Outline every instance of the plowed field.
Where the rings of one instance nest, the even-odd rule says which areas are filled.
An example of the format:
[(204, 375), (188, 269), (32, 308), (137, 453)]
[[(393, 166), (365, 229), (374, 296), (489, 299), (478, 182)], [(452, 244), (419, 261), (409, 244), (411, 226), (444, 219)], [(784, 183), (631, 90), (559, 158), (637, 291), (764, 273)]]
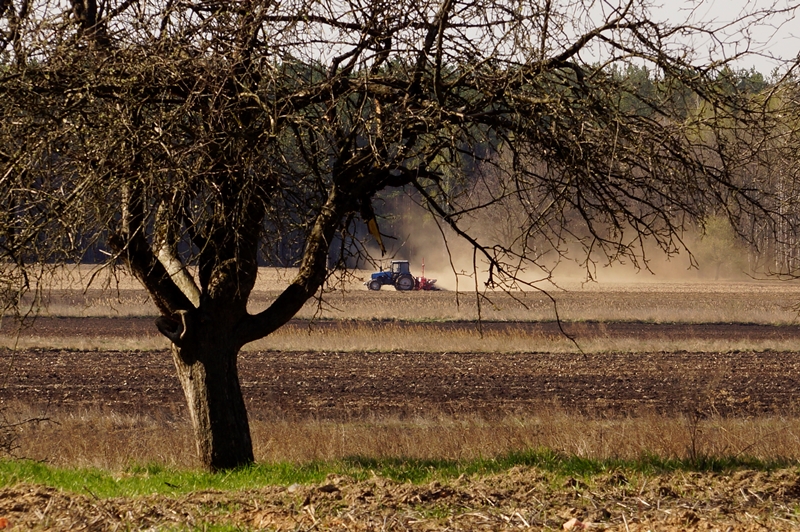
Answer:
[[(675, 472), (632, 478), (613, 472), (594, 477), (590, 486), (578, 479), (556, 479), (551, 473), (533, 468), (517, 468), (506, 474), (418, 486), (393, 482), (377, 477), (363, 482), (340, 476), (315, 486), (267, 487), (242, 493), (202, 492), (184, 496), (106, 499), (23, 484), (0, 489), (0, 522), (18, 530), (196, 529), (210, 524), (244, 530), (509, 530), (522, 528), (572, 530), (793, 530), (799, 526), (800, 476), (796, 470), (714, 473)], [(599, 417), (635, 416), (639, 413), (683, 414), (693, 410), (720, 416), (798, 415), (800, 408), (800, 352), (762, 350), (610, 352), (583, 354), (538, 352), (535, 344), (526, 352), (494, 353), (447, 353), (446, 331), (476, 327), (468, 322), (440, 322), (430, 326), (430, 342), (440, 346), (428, 352), (302, 351), (245, 351), (240, 356), (240, 375), (251, 418), (358, 420), (375, 416), (476, 415), (489, 419), (555, 407)], [(98, 408), (110, 412), (184, 416), (184, 400), (167, 351), (34, 349), (0, 350), (2, 365), (0, 404), (21, 403), (54, 412)], [(800, 325), (596, 322), (565, 323), (565, 330), (579, 341), (600, 337), (640, 340), (715, 339), (736, 344), (751, 340), (800, 341)], [(156, 338), (151, 318), (39, 318), (32, 328), (19, 331), (21, 338)], [(556, 323), (486, 322), (484, 331), (523, 330), (530, 336), (560, 334)], [(314, 326), (334, 332), (344, 322), (322, 321)], [(408, 324), (414, 334), (426, 334), (425, 323)], [(7, 322), (0, 333), (8, 337), (17, 333)], [(374, 324), (375, 334), (381, 334), (381, 321)], [(300, 320), (289, 327), (308, 327)], [(392, 322), (392, 328), (404, 327), (404, 322)]]
[[(705, 410), (722, 415), (796, 414), (800, 408), (800, 357), (798, 353), (769, 351), (596, 353), (591, 355), (539, 353), (533, 344), (529, 353), (447, 353), (445, 344), (439, 352), (243, 352), (240, 357), (240, 376), (252, 416), (306, 417), (344, 419), (368, 415), (414, 415), (434, 413), (478, 413), (487, 416), (533, 411), (543, 405), (559, 405), (572, 412), (605, 415), (632, 415), (643, 410), (672, 414), (702, 405)], [(6, 367), (0, 399), (67, 408), (102, 405), (126, 412), (182, 408), (183, 398), (168, 351), (80, 351), (45, 349), (1, 351)], [(597, 335), (648, 338), (725, 338), (731, 340), (775, 338), (800, 341), (800, 327), (739, 324), (711, 324), (579, 323), (564, 326), (579, 342)], [(72, 335), (120, 337), (155, 334), (151, 319), (119, 318), (41, 319), (22, 334), (61, 337)], [(558, 333), (555, 323), (485, 323), (485, 330), (516, 327)], [(437, 335), (444, 328), (475, 327), (471, 323), (436, 323)], [(341, 322), (323, 322), (320, 327), (339, 328)], [(421, 324), (414, 324), (417, 335)]]

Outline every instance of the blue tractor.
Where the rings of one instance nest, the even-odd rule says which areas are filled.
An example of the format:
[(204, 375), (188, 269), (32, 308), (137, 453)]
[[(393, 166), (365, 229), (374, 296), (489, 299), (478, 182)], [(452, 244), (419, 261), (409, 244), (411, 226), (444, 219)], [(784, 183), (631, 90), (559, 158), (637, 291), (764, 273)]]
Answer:
[(417, 280), (410, 274), (409, 261), (405, 260), (392, 260), (390, 271), (383, 271), (383, 269), (379, 272), (373, 273), (370, 280), (366, 283), (368, 288), (375, 291), (380, 290), (382, 286), (387, 285), (393, 286), (396, 290), (405, 291), (414, 290), (417, 286)]

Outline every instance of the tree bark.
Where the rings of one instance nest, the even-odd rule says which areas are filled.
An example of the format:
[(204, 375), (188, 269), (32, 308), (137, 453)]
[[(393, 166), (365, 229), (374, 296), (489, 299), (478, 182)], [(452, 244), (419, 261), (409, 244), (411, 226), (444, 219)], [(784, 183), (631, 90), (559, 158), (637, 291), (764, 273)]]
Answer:
[(173, 342), (172, 353), (178, 376), (187, 400), (197, 446), (198, 456), (202, 464), (213, 471), (233, 468), (253, 463), (254, 457), (247, 413), (239, 381), (237, 365), (239, 346), (229, 334), (211, 320), (200, 317), (198, 310), (183, 315), (183, 327), (188, 334), (178, 334)]

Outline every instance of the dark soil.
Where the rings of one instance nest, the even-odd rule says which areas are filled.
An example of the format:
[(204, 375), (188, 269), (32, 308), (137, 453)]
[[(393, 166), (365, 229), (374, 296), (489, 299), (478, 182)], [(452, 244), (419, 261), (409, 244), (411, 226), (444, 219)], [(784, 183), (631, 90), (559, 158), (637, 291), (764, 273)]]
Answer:
[[(800, 358), (796, 352), (772, 352), (733, 351), (716, 353), (669, 352), (592, 354), (588, 355), (536, 353), (490, 354), (329, 352), (243, 352), (240, 357), (240, 378), (252, 417), (349, 419), (375, 415), (462, 414), (479, 413), (488, 417), (533, 411), (542, 407), (560, 406), (569, 411), (595, 415), (634, 415), (641, 412), (678, 413), (700, 408), (704, 412), (727, 416), (771, 414), (795, 415), (800, 411)], [(35, 350), (1, 351), (0, 399), (61, 409), (102, 405), (118, 411), (135, 412), (182, 409), (184, 402), (169, 352)], [(800, 327), (735, 324), (672, 325), (635, 323), (582, 323), (564, 325), (580, 339), (602, 334), (607, 336), (753, 339), (760, 338), (800, 338)], [(63, 336), (72, 335), (137, 336), (154, 333), (151, 319), (84, 318), (80, 319), (40, 319), (26, 334)], [(558, 330), (554, 323), (485, 323), (484, 328), (520, 327)], [(475, 327), (464, 323), (437, 323), (436, 327)], [(335, 327), (338, 322), (323, 322), (320, 326)]]

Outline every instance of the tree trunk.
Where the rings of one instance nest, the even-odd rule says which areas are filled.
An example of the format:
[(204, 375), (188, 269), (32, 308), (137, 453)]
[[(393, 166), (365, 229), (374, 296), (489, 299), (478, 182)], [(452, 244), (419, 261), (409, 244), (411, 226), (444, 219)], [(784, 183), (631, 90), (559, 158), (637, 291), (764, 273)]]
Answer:
[(194, 341), (185, 343), (180, 347), (173, 344), (172, 353), (179, 378), (186, 397), (197, 445), (198, 456), (204, 466), (213, 471), (233, 468), (252, 463), (254, 458), (247, 414), (239, 382), (237, 366), (238, 346), (211, 324), (204, 324), (203, 330)]

